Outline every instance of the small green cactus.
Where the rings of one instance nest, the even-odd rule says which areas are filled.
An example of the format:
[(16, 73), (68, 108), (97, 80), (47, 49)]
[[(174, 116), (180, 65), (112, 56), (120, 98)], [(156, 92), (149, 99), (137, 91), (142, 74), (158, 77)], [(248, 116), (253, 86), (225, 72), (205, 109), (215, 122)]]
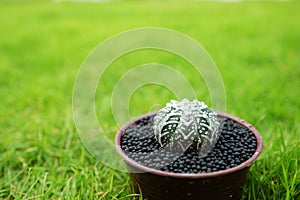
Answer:
[(171, 149), (172, 148), (179, 148), (184, 151), (191, 147), (205, 154), (213, 147), (217, 140), (218, 136), (218, 130), (220, 124), (217, 119), (217, 114), (205, 104), (196, 100), (190, 101), (187, 99), (183, 99), (182, 101), (178, 101), (172, 100), (165, 107), (158, 111), (158, 112), (154, 118), (154, 131), (155, 137), (161, 146), (165, 146), (169, 145)]

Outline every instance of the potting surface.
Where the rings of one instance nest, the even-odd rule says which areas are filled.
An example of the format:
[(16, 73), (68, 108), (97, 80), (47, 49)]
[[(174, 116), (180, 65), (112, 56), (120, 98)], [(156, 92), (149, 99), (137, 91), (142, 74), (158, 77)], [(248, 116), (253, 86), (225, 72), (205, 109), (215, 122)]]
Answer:
[(154, 139), (153, 124), (153, 116), (143, 119), (135, 124), (130, 126), (125, 131), (121, 139), (121, 147), (128, 157), (147, 167), (169, 172), (180, 173), (206, 173), (219, 171), (234, 167), (249, 159), (255, 152), (257, 143), (254, 133), (246, 127), (232, 120), (225, 118), (220, 118), (222, 125), (220, 128), (220, 134), (217, 142), (210, 152), (204, 156), (200, 156), (199, 152), (191, 148), (184, 152), (184, 153), (172, 150), (168, 148), (162, 148), (158, 142)]

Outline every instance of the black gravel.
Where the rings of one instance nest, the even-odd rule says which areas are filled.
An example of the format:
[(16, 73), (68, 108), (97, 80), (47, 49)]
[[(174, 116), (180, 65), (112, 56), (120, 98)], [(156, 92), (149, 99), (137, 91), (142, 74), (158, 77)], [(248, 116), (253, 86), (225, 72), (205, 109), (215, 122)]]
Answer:
[(131, 126), (126, 130), (121, 139), (121, 147), (128, 157), (145, 166), (152, 168), (159, 169), (163, 171), (178, 173), (203, 173), (219, 171), (234, 167), (249, 159), (255, 152), (257, 144), (255, 136), (253, 132), (247, 128), (232, 120), (225, 118), (220, 118), (222, 125), (220, 129), (220, 135), (218, 140), (211, 152), (204, 156), (200, 156), (198, 152), (192, 149), (188, 149), (186, 152), (182, 153), (172, 151), (168, 148), (161, 148), (159, 144), (154, 138), (153, 123), (153, 117), (148, 117)]

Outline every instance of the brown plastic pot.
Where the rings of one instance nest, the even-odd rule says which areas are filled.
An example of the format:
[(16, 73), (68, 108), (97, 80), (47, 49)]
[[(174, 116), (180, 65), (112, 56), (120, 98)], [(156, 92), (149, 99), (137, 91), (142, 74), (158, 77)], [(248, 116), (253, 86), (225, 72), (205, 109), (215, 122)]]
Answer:
[[(129, 158), (121, 148), (120, 143), (122, 135), (129, 126), (136, 123), (146, 117), (155, 115), (155, 113), (151, 113), (140, 116), (125, 124), (118, 132), (115, 138), (115, 143), (117, 151), (126, 163), (131, 179), (133, 182), (135, 193), (139, 193), (142, 192), (143, 199), (154, 200), (173, 200), (177, 199), (184, 200), (189, 199), (198, 200), (202, 199), (206, 200), (241, 199), (243, 188), (251, 165), (260, 154), (263, 146), (262, 138), (256, 129), (245, 121), (233, 116), (219, 112), (218, 115), (222, 117), (230, 119), (246, 127), (254, 133), (257, 141), (257, 147), (255, 153), (249, 159), (237, 166), (228, 169), (210, 173), (190, 174), (183, 174), (167, 172), (162, 171), (150, 168), (142, 165)], [(139, 173), (132, 173), (134, 172), (141, 172)]]

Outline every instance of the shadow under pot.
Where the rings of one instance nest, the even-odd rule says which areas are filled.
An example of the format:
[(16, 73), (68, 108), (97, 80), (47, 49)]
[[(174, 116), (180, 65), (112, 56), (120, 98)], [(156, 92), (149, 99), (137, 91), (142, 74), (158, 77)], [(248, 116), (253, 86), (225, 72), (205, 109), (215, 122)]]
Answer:
[(222, 126), (220, 126), (220, 135), (215, 145), (207, 155), (200, 157), (198, 152), (190, 149), (181, 154), (177, 154), (167, 148), (163, 149), (154, 137), (153, 122), (156, 113), (151, 113), (142, 115), (125, 124), (118, 132), (115, 138), (115, 143), (117, 151), (125, 162), (130, 176), (134, 186), (134, 192), (138, 194), (142, 195), (143, 199), (155, 200), (194, 199), (216, 200), (235, 199), (241, 199), (244, 185), (251, 165), (258, 157), (261, 153), (263, 144), (261, 136), (253, 126), (243, 120), (227, 114), (218, 112), (217, 115), (218, 119), (222, 121)]

